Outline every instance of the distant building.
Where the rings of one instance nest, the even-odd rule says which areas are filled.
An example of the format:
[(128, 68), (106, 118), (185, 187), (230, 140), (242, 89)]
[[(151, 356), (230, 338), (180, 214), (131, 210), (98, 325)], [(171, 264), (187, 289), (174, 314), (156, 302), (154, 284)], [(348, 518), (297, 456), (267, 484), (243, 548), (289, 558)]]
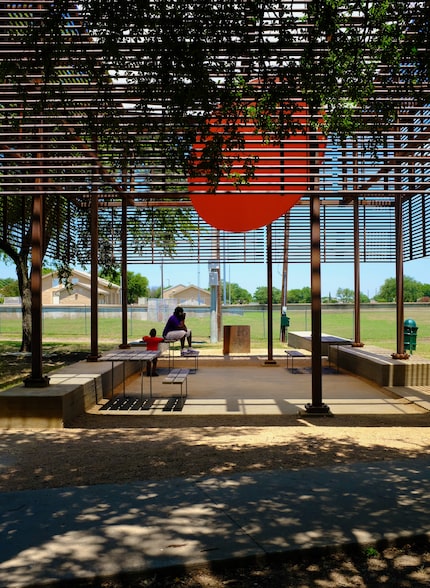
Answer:
[(190, 306), (203, 305), (210, 306), (210, 301), (211, 297), (210, 292), (191, 284), (192, 285), (185, 286), (181, 284), (164, 289), (163, 295), (163, 299), (175, 299), (180, 306)]
[[(91, 275), (81, 271), (73, 270), (69, 279), (72, 285), (72, 289), (68, 289), (60, 282), (56, 272), (46, 274), (42, 276), (42, 305), (91, 305)], [(98, 303), (116, 305), (121, 304), (121, 298), (120, 287), (102, 278), (98, 278)]]

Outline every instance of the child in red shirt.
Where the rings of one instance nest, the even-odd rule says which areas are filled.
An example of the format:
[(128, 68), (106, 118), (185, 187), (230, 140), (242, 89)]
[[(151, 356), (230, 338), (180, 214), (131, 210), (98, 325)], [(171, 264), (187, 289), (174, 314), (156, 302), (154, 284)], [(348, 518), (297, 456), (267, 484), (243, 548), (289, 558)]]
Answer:
[[(156, 329), (152, 328), (150, 331), (149, 336), (143, 336), (142, 339), (146, 343), (147, 351), (157, 351), (159, 343), (163, 342), (164, 338), (156, 336)], [(147, 374), (148, 378), (151, 375), (155, 377), (159, 375), (156, 371), (157, 363), (157, 358), (155, 358), (151, 361), (147, 361)], [(152, 364), (152, 371), (151, 368), (151, 362)]]

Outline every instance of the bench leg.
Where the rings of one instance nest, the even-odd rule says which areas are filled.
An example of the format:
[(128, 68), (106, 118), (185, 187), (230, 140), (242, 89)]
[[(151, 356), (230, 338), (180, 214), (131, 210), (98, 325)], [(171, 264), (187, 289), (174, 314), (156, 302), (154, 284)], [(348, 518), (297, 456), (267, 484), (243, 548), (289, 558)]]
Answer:
[[(181, 382), (180, 385), (180, 396), (181, 400), (184, 399), (186, 399), (188, 394), (187, 385), (187, 378), (185, 378), (184, 382)], [(183, 385), (185, 381), (185, 397), (183, 394)]]

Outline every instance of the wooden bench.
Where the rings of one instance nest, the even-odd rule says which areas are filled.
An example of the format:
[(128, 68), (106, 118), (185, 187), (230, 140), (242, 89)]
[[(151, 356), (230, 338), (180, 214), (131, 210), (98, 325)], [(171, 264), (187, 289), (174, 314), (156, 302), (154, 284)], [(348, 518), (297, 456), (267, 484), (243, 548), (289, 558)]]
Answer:
[(182, 399), (183, 396), (183, 385), (185, 382), (185, 399), (187, 396), (187, 378), (191, 370), (185, 369), (175, 368), (170, 371), (167, 377), (163, 379), (163, 384), (177, 384), (181, 386), (180, 391), (180, 395)]

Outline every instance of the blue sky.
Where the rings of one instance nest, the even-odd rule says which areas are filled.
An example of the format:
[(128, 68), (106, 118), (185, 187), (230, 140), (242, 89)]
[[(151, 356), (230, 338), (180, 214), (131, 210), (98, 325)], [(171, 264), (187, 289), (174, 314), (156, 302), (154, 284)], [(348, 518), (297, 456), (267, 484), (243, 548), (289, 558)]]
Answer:
[[(228, 282), (236, 283), (253, 294), (257, 287), (267, 285), (267, 267), (263, 264), (230, 264), (221, 268), (221, 277)], [(171, 286), (181, 283), (185, 285), (194, 284), (204, 288), (208, 287), (208, 270), (207, 265), (174, 265), (164, 264), (163, 268), (164, 282), (165, 287)], [(322, 292), (323, 296), (335, 295), (338, 288), (354, 288), (353, 264), (342, 264), (322, 264), (321, 268), (322, 284)], [(386, 279), (395, 277), (395, 263), (361, 264), (360, 273), (360, 291), (372, 298)], [(289, 264), (288, 289), (301, 288), (305, 286), (310, 286), (310, 266), (306, 264)], [(430, 258), (404, 263), (404, 274), (424, 283), (430, 283)], [(129, 266), (129, 270), (145, 275), (149, 280), (151, 286), (159, 286), (161, 282), (161, 264), (149, 267), (140, 265)], [(280, 289), (282, 281), (282, 264), (273, 264), (273, 285)]]
[[(266, 286), (267, 278), (267, 267), (263, 264), (230, 264), (221, 267), (221, 276), (228, 282), (236, 283), (253, 294), (258, 286)], [(194, 284), (203, 288), (208, 288), (208, 268), (206, 264), (184, 265), (165, 264), (163, 266), (164, 287), (173, 286), (179, 283), (186, 285)], [(326, 264), (321, 267), (323, 296), (335, 296), (338, 288), (353, 288), (354, 283), (353, 270), (353, 265), (349, 263), (337, 264)], [(372, 298), (386, 279), (395, 277), (395, 263), (362, 263), (360, 270), (360, 288), (362, 292)], [(289, 264), (288, 290), (310, 286), (310, 266), (306, 264)], [(422, 283), (430, 283), (430, 257), (423, 259), (405, 263), (404, 268), (404, 273)], [(149, 265), (130, 265), (128, 269), (133, 272), (140, 273), (148, 278), (150, 286), (161, 286), (161, 264)], [(16, 279), (13, 265), (0, 262), (0, 278), (12, 277)], [(280, 289), (282, 277), (282, 264), (273, 264), (273, 285)]]

